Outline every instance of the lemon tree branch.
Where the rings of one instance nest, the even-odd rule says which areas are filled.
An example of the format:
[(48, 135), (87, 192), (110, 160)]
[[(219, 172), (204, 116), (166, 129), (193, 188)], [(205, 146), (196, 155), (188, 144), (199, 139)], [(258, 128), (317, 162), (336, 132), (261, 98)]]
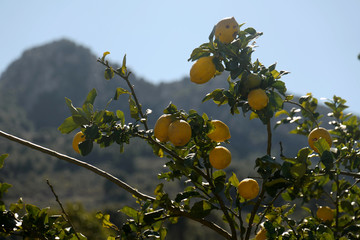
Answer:
[(0, 130), (0, 136), (5, 138), (11, 141), (16, 142), (30, 148), (41, 152), (46, 154), (68, 162), (79, 166), (89, 170), (96, 174), (101, 176), (114, 183), (123, 189), (140, 199), (145, 200), (149, 200), (153, 201), (156, 199), (153, 197), (140, 192), (136, 189), (107, 172), (92, 165), (72, 157), (62, 154), (50, 149), (33, 143)]

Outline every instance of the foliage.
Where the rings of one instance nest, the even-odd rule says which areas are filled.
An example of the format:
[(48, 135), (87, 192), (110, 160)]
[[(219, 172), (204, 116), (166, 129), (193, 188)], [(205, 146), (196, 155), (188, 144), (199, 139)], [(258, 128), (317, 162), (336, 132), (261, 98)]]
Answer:
[[(289, 72), (276, 70), (276, 64), (266, 67), (258, 59), (253, 62), (251, 56), (255, 48), (255, 40), (263, 34), (252, 28), (242, 29), (241, 23), (236, 39), (227, 45), (214, 38), (214, 30), (209, 37), (209, 41), (194, 49), (189, 60), (194, 61), (206, 56), (214, 56), (213, 60), (218, 73), (229, 72), (228, 89), (215, 89), (203, 98), (203, 102), (211, 100), (219, 106), (228, 105), (230, 114), (249, 115), (249, 119), (258, 119), (267, 127), (267, 147), (263, 155), (259, 156), (254, 163), (260, 188), (260, 192), (256, 199), (246, 200), (237, 193), (237, 188), (240, 181), (234, 172), (213, 169), (209, 161), (209, 152), (216, 146), (230, 143), (216, 143), (207, 136), (212, 129), (211, 120), (206, 113), (200, 114), (195, 110), (184, 111), (171, 102), (162, 113), (171, 114), (174, 118), (184, 120), (190, 124), (192, 132), (192, 139), (182, 147), (157, 141), (148, 122), (148, 117), (153, 112), (149, 109), (144, 110), (130, 81), (131, 74), (126, 65), (126, 55), (120, 68), (112, 67), (106, 59), (108, 51), (97, 61), (105, 67), (104, 78), (111, 81), (116, 75), (126, 82), (127, 88), (119, 87), (115, 89), (113, 100), (118, 101), (121, 95), (127, 97), (131, 121), (126, 120), (123, 110), (94, 109), (94, 104), (97, 94), (96, 89), (92, 89), (81, 106), (75, 107), (70, 99), (65, 100), (71, 114), (59, 127), (60, 132), (66, 134), (80, 128), (86, 137), (84, 142), (79, 144), (81, 155), (88, 155), (97, 143), (102, 149), (118, 143), (122, 153), (125, 144), (130, 144), (130, 140), (134, 138), (142, 139), (150, 145), (155, 155), (163, 159), (168, 171), (160, 173), (158, 177), (162, 182), (156, 186), (152, 196), (147, 195), (106, 174), (106, 178), (116, 183), (136, 198), (137, 207), (123, 206), (120, 211), (129, 218), (121, 227), (111, 222), (110, 215), (99, 212), (97, 216), (105, 227), (115, 231), (107, 239), (165, 239), (167, 232), (166, 223), (176, 224), (180, 218), (187, 218), (203, 225), (226, 239), (251, 239), (260, 228), (265, 228), (269, 239), (356, 239), (360, 237), (359, 219), (360, 203), (359, 172), (360, 151), (359, 153), (360, 123), (356, 116), (344, 113), (347, 108), (345, 99), (335, 96), (324, 104), (330, 109), (329, 115), (333, 128), (329, 130), (333, 138), (333, 146), (329, 146), (325, 139), (319, 139), (315, 144), (319, 154), (307, 147), (299, 149), (296, 156), (284, 156), (282, 149), (278, 156), (272, 153), (272, 121), (277, 118), (275, 129), (288, 125), (295, 125), (291, 134), (308, 135), (311, 130), (321, 125), (322, 115), (317, 112), (318, 102), (311, 94), (301, 97), (298, 101), (294, 101), (292, 96), (286, 94), (286, 87), (281, 78)], [(45, 210), (18, 202), (7, 211), (3, 203), (2, 214), (7, 223), (3, 225), (2, 234), (8, 235), (19, 232), (25, 236), (45, 238), (49, 235), (62, 237), (66, 239), (84, 238), (67, 225), (68, 221), (62, 217), (54, 219)], [(253, 110), (248, 103), (248, 95), (250, 91), (259, 88), (264, 90), (269, 98), (267, 106), (260, 110)], [(328, 204), (334, 211), (334, 220), (325, 222), (316, 217), (316, 205)], [(178, 180), (183, 188), (172, 197), (166, 189), (167, 183)], [(259, 84), (253, 85), (249, 84), (250, 78), (259, 78)], [(2, 193), (6, 191), (9, 185), (1, 185)], [(287, 111), (285, 104), (290, 104), (295, 107)], [(17, 215), (23, 208), (25, 212), (21, 218)], [(74, 163), (84, 166), (79, 160)]]

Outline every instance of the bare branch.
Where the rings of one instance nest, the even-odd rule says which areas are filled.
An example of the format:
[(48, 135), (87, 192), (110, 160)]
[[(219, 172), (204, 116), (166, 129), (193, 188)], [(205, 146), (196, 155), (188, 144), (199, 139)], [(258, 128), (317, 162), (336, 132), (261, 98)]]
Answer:
[(0, 136), (12, 141), (19, 143), (25, 146), (38, 151), (57, 158), (79, 166), (87, 169), (107, 179), (133, 195), (141, 199), (145, 200), (149, 200), (153, 201), (155, 198), (140, 192), (136, 189), (112, 175), (107, 172), (96, 167), (92, 165), (77, 159), (44, 147), (23, 139), (4, 132), (0, 130)]

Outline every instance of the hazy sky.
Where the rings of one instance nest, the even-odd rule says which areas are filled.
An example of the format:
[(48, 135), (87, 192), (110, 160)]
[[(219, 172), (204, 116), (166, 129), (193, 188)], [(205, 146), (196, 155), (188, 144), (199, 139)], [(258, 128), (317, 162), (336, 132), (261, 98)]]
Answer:
[(279, 1), (259, 0), (248, 1), (234, 0), (206, 0), (184, 0), (180, 1), (140, 0), (125, 1), (117, 0), (61, 0), (56, 1), (42, 0), (0, 0), (0, 73), (2, 73), (11, 62), (20, 57), (24, 50), (62, 38), (66, 38), (91, 49), (94, 54), (101, 56), (103, 51), (111, 51), (110, 59), (115, 62), (121, 62), (123, 55), (127, 53), (127, 62), (135, 74), (155, 83), (178, 80), (188, 75), (191, 64), (187, 60), (192, 50), (207, 40), (214, 25), (223, 17), (234, 16), (239, 23), (246, 23), (245, 27), (253, 27), (265, 34), (257, 40), (258, 48), (253, 56), (267, 66), (277, 61), (277, 69), (292, 72), (283, 78), (287, 85), (289, 92), (303, 95), (310, 91), (318, 98), (331, 98), (334, 94), (347, 99), (351, 111), (360, 113), (360, 61), (356, 58), (360, 51), (360, 0), (304, 0), (300, 1), (284, 0)]

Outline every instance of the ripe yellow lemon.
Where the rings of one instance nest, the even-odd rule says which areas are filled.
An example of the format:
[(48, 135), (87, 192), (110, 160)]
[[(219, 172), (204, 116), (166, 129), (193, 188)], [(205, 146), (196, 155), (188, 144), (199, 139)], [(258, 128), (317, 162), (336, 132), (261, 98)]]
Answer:
[(248, 200), (250, 200), (256, 198), (259, 192), (259, 186), (256, 180), (255, 180), (251, 178), (245, 178), (239, 183), (238, 187), (237, 191), (238, 190), (239, 195)]
[(171, 114), (164, 114), (160, 116), (156, 122), (155, 126), (154, 127), (154, 135), (160, 142), (164, 142), (168, 141), (168, 133), (169, 125), (171, 124), (172, 120)]
[(255, 240), (263, 240), (267, 239), (267, 235), (266, 237), (267, 232), (265, 228), (261, 228), (257, 233), (255, 237)]
[(226, 148), (222, 146), (217, 146), (211, 150), (209, 154), (209, 159), (211, 166), (217, 169), (223, 169), (227, 167), (228, 167), (231, 162), (231, 152)]
[(189, 142), (191, 138), (192, 133), (190, 125), (185, 121), (183, 120), (176, 120), (169, 125), (168, 132), (168, 137), (170, 142), (173, 143), (174, 146), (183, 146)]
[(230, 139), (231, 136), (230, 133), (228, 126), (226, 124), (219, 120), (212, 120), (211, 122), (213, 125), (215, 129), (208, 134), (207, 136), (214, 141), (219, 142), (223, 142), (226, 140)]
[(320, 219), (325, 222), (328, 221), (332, 221), (334, 217), (334, 215), (333, 211), (330, 207), (326, 206), (325, 207), (321, 206), (317, 209), (316, 216)]
[(238, 33), (239, 28), (239, 24), (237, 22), (234, 17), (228, 17), (230, 18), (225, 18), (221, 20), (216, 24), (215, 29), (215, 38), (219, 40), (220, 42), (225, 43), (227, 44), (232, 42), (235, 38)]
[(269, 99), (266, 93), (263, 89), (258, 88), (258, 89), (251, 90), (248, 95), (248, 102), (250, 106), (253, 110), (261, 110), (267, 106), (269, 101)]
[(213, 60), (214, 56), (205, 56), (207, 57), (202, 57), (195, 62), (192, 66), (190, 70), (190, 80), (195, 83), (200, 84), (206, 83), (207, 82), (212, 78), (213, 78), (216, 72), (216, 68), (214, 63)]
[(85, 136), (81, 131), (79, 132), (74, 136), (72, 144), (73, 149), (78, 153), (80, 153), (79, 146), (80, 143), (84, 141), (85, 141)]
[(316, 128), (311, 131), (308, 137), (308, 141), (309, 145), (314, 151), (318, 153), (318, 149), (314, 146), (314, 143), (320, 139), (320, 138), (324, 138), (331, 148), (332, 143), (332, 139), (330, 134), (325, 128), (319, 127), (320, 128)]

